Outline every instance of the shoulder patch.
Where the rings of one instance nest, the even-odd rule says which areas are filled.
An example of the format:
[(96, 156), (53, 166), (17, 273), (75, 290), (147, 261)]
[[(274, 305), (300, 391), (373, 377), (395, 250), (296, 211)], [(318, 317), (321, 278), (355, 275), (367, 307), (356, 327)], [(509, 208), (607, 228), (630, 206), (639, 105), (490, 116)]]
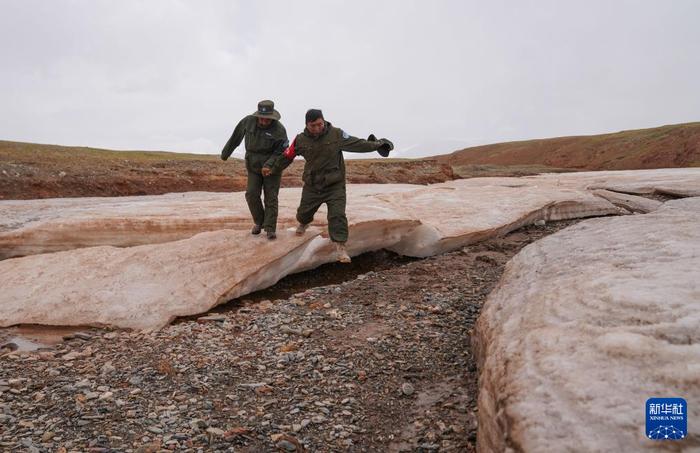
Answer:
[(342, 137), (343, 139), (347, 139), (351, 136), (344, 131), (345, 130), (341, 130)]

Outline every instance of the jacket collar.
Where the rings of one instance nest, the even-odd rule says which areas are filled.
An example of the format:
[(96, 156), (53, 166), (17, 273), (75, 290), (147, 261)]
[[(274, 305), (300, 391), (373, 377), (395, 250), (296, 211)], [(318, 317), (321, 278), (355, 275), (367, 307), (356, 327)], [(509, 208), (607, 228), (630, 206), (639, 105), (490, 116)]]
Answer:
[(317, 137), (313, 137), (309, 132), (307, 128), (304, 129), (303, 134), (307, 137), (313, 140), (315, 140), (320, 139), (320, 138), (325, 136), (329, 131), (330, 127), (332, 126), (330, 122), (326, 121), (325, 120), (325, 124), (324, 131)]

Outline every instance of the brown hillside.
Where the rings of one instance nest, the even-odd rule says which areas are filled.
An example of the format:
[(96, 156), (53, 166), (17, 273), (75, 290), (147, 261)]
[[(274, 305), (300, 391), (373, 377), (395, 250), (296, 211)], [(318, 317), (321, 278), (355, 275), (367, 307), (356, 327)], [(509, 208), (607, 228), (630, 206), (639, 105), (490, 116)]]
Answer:
[(474, 166), (521, 167), (532, 166), (540, 171), (548, 169), (609, 170), (643, 169), (700, 166), (700, 122), (695, 122), (647, 129), (624, 131), (616, 133), (587, 136), (575, 136), (502, 143), (468, 148), (446, 155), (433, 157), (440, 162), (450, 164), (460, 175), (466, 170), (475, 170)]
[[(192, 191), (245, 191), (246, 173), (244, 160), (232, 158), (223, 163), (216, 155), (200, 155), (163, 152), (117, 151), (80, 147), (69, 147), (4, 141), (0, 141), (0, 199), (22, 199), (64, 197), (144, 195)], [(381, 159), (347, 160), (348, 181), (352, 183), (405, 183), (426, 184), (446, 181), (455, 178), (448, 164), (440, 164), (433, 160)], [(303, 161), (296, 162), (285, 171), (282, 183), (283, 187), (300, 186)]]

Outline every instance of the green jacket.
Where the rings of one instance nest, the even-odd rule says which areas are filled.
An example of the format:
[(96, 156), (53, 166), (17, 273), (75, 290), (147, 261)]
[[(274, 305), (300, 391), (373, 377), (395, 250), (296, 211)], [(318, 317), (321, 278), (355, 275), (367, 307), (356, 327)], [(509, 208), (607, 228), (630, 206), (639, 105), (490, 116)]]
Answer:
[(263, 167), (271, 167), (284, 150), (289, 144), (286, 131), (283, 125), (277, 120), (273, 120), (269, 127), (263, 129), (258, 126), (256, 117), (249, 115), (242, 119), (234, 129), (233, 133), (221, 152), (221, 159), (226, 160), (240, 144), (245, 137), (245, 147), (246, 151), (245, 158), (247, 169), (256, 173), (260, 173)]
[(351, 136), (339, 128), (334, 127), (327, 121), (325, 129), (321, 135), (315, 138), (310, 135), (306, 129), (295, 137), (293, 153), (286, 152), (278, 158), (273, 167), (274, 172), (280, 171), (288, 166), (296, 155), (302, 156), (306, 161), (302, 178), (304, 183), (318, 190), (336, 183), (344, 183), (346, 174), (343, 151), (363, 153), (377, 151), (384, 143), (380, 141), (370, 141)]

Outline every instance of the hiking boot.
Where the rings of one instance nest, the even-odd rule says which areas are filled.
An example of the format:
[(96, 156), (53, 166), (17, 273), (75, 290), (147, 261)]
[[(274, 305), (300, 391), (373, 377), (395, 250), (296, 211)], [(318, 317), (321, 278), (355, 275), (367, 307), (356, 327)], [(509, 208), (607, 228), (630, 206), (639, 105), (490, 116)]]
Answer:
[(351, 259), (346, 250), (345, 245), (344, 243), (337, 242), (335, 243), (336, 249), (338, 262), (343, 263), (350, 263)]
[(277, 237), (275, 232), (273, 231), (267, 231), (267, 239), (269, 240), (273, 240)]
[(256, 235), (260, 234), (262, 229), (261, 230), (261, 225), (259, 225), (255, 224), (252, 229), (251, 232), (251, 234)]
[(297, 236), (301, 236), (304, 235), (305, 232), (309, 225), (310, 224), (303, 224), (299, 223), (297, 227), (295, 232)]

